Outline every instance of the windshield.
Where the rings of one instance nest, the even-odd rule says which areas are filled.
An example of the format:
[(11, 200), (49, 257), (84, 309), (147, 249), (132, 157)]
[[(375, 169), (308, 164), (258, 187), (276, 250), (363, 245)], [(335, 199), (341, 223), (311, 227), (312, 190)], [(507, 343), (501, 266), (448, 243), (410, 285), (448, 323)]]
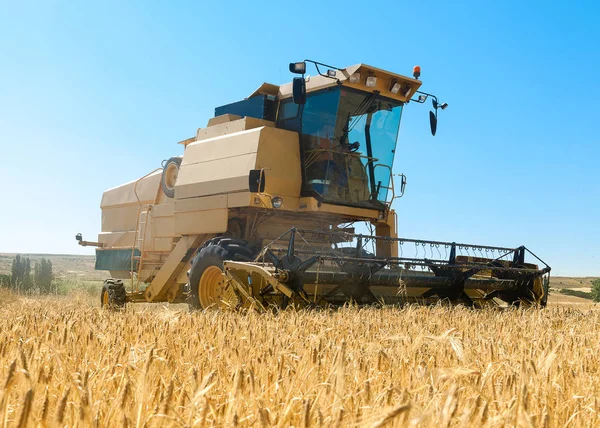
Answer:
[(402, 110), (401, 103), (385, 98), (373, 93), (367, 93), (345, 88), (335, 87), (309, 95), (303, 109), (301, 128), (301, 140), (304, 162), (304, 193), (318, 193), (326, 202), (365, 206), (380, 205), (386, 202), (389, 195), (391, 173)]

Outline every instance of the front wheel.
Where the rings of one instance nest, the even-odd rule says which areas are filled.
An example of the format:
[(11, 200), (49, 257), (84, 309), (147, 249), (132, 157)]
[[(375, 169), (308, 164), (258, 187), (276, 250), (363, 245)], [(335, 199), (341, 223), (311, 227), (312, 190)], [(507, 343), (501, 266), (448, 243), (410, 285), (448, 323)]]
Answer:
[(233, 288), (226, 280), (223, 271), (223, 260), (249, 261), (253, 259), (253, 251), (244, 240), (220, 237), (207, 242), (198, 252), (192, 261), (192, 265), (189, 272), (190, 302), (191, 309), (206, 309), (210, 308), (221, 309), (235, 309), (241, 303)]

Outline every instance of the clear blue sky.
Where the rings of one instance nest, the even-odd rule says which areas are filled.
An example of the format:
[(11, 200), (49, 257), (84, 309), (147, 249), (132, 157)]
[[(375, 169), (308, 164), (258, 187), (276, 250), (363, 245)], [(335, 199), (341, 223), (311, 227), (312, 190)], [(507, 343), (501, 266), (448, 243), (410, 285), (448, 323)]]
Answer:
[(600, 38), (598, 1), (563, 1), (434, 2), (394, 1), (380, 3), (351, 1), (251, 2), (150, 2), (0, 1), (0, 130), (2, 199), (0, 213), (0, 252), (94, 253), (75, 244), (75, 232), (93, 240), (100, 228), (100, 200), (103, 190), (136, 178), (158, 167), (163, 159), (183, 153), (176, 142), (189, 137), (215, 113), (213, 107), (245, 98), (264, 81), (281, 84), (290, 80), (287, 63), (308, 58), (340, 66), (362, 62), (409, 76), (415, 63), (422, 67), (423, 90), (437, 94), (451, 106), (441, 114), (437, 137), (429, 136), (427, 106), (409, 104), (404, 113), (394, 170), (409, 175), (406, 196), (395, 202), (402, 236), (509, 246), (526, 245), (552, 265), (554, 275), (600, 275), (600, 139), (596, 128), (600, 109)]

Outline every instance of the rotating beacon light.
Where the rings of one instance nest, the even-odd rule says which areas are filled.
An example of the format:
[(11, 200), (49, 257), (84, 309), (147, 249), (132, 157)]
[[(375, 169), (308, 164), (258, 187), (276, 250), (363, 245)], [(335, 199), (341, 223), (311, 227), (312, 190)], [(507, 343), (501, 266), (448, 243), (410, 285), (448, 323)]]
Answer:
[(421, 74), (421, 67), (418, 65), (417, 65), (413, 67), (413, 74), (414, 78), (418, 80)]

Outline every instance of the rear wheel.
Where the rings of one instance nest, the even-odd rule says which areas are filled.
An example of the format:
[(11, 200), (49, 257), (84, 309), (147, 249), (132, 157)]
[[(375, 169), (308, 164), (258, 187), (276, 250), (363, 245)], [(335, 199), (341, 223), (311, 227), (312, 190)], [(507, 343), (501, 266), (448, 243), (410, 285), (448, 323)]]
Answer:
[(105, 309), (116, 309), (124, 307), (126, 303), (126, 291), (122, 281), (113, 279), (108, 279), (104, 281), (101, 293), (101, 307)]
[(225, 279), (223, 272), (223, 260), (249, 261), (253, 260), (254, 252), (245, 241), (233, 238), (217, 237), (208, 241), (199, 249), (197, 254), (192, 261), (192, 265), (189, 272), (190, 306), (194, 309), (206, 309), (210, 308), (227, 309), (236, 308), (240, 302), (235, 292)]

